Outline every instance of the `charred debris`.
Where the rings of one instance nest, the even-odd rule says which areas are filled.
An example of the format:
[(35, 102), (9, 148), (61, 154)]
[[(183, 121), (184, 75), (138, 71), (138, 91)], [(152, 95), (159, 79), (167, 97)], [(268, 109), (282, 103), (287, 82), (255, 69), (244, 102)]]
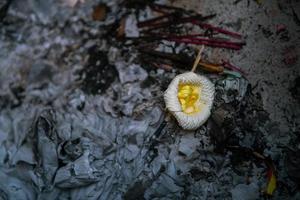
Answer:
[[(247, 40), (245, 36), (211, 23), (218, 14), (202, 15), (193, 11), (152, 1), (107, 1), (95, 2), (67, 0), (63, 3), (39, 0), (28, 0), (28, 4), (19, 4), (15, 1), (0, 2), (1, 44), (0, 60), (2, 64), (0, 100), (0, 199), (179, 199), (243, 199), (246, 195), (249, 200), (270, 198), (279, 199), (299, 198), (299, 132), (295, 131), (286, 136), (279, 132), (277, 124), (272, 121), (263, 106), (261, 94), (253, 91), (254, 87), (247, 79), (247, 72), (225, 57), (212, 58), (212, 51), (242, 52)], [(216, 94), (212, 115), (207, 123), (195, 131), (184, 131), (172, 119), (166, 123), (162, 95), (169, 82), (175, 75), (190, 69), (195, 57), (195, 45), (206, 45), (206, 51), (196, 71), (210, 77), (216, 85)], [(290, 90), (294, 97), (299, 99), (298, 78)]]

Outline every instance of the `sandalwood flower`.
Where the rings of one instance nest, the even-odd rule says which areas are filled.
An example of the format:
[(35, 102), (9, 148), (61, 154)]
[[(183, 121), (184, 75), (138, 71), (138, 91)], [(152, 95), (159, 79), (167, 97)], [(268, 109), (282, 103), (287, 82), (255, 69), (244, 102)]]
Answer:
[(196, 129), (206, 122), (206, 121), (210, 115), (213, 102), (215, 89), (213, 83), (209, 79), (204, 76), (198, 75), (192, 72), (188, 72), (179, 75), (174, 78), (165, 92), (164, 97), (165, 102), (167, 108), (174, 116), (177, 120), (179, 124), (183, 129), (192, 130)]

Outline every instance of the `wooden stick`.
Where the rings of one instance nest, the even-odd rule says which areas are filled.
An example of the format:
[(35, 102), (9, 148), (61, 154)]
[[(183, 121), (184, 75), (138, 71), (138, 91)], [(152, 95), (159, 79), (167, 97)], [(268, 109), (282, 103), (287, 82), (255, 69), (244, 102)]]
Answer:
[(202, 45), (200, 50), (199, 51), (197, 56), (195, 60), (191, 71), (194, 72), (195, 71), (197, 67), (199, 62), (200, 62), (201, 58), (201, 55), (204, 49), (204, 45)]

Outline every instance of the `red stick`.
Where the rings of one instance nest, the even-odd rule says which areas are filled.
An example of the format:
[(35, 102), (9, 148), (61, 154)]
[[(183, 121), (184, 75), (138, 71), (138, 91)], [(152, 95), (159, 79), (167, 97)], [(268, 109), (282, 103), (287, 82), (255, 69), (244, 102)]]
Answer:
[(196, 44), (199, 45), (205, 45), (214, 47), (225, 48), (237, 50), (240, 50), (241, 48), (241, 46), (236, 45), (232, 44), (216, 43), (214, 43), (206, 41), (197, 41), (185, 39), (180, 39), (172, 38), (174, 39), (169, 38), (171, 39), (166, 38), (166, 40), (174, 41), (178, 43)]
[(245, 45), (245, 43), (239, 42), (235, 42), (220, 40), (215, 39), (199, 38), (191, 36), (176, 36), (172, 38), (179, 38), (192, 40), (199, 41), (205, 41), (215, 43), (227, 44), (231, 45), (235, 45), (240, 46)]
[(230, 31), (217, 27), (210, 25), (210, 24), (198, 22), (197, 20), (192, 20), (191, 23), (199, 25), (200, 27), (206, 29), (210, 29), (217, 32), (232, 36), (232, 37), (241, 38), (242, 36), (241, 34)]
[(205, 24), (203, 24), (199, 26), (202, 26), (204, 28), (211, 29), (217, 32), (232, 36), (232, 37), (241, 38), (242, 36), (241, 34), (233, 32), (217, 27), (211, 26), (213, 25)]
[(237, 71), (244, 75), (247, 75), (247, 73), (246, 73), (241, 69), (240, 68), (233, 65), (229, 62), (227, 61), (222, 60), (222, 65), (226, 68)]

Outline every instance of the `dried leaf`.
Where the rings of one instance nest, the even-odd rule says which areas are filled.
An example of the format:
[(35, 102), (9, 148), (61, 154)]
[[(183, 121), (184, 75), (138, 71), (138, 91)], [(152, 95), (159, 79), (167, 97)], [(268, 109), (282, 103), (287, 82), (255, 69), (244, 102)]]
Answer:
[(96, 6), (93, 11), (92, 16), (93, 20), (98, 21), (102, 21), (106, 18), (107, 10), (107, 6), (104, 4), (100, 4)]
[(125, 17), (120, 20), (120, 24), (117, 30), (117, 38), (120, 38), (124, 36), (125, 34), (125, 28), (126, 18)]

